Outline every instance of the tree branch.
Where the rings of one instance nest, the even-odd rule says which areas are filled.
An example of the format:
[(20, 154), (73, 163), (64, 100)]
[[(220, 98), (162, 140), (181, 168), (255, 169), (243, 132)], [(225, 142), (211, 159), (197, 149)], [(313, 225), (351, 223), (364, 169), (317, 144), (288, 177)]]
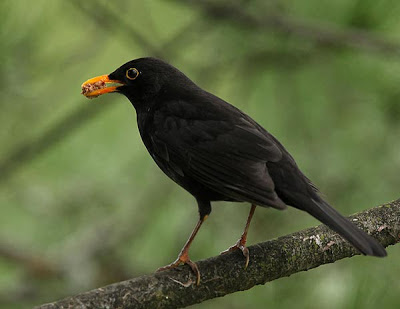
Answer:
[[(238, 291), (246, 290), (258, 285), (286, 276), (359, 254), (353, 247), (334, 232), (325, 226), (321, 225), (249, 247), (250, 253), (250, 263), (248, 268), (244, 270), (244, 257), (237, 252), (211, 258), (198, 262), (202, 277), (200, 286), (194, 285), (195, 279), (188, 266), (182, 266), (176, 269), (144, 276), (113, 284), (52, 303), (36, 307), (38, 309), (71, 308), (180, 308)], [(386, 247), (400, 241), (400, 199), (393, 202), (358, 213), (350, 217), (355, 224), (375, 237)]]
[(15, 244), (6, 243), (0, 240), (0, 257), (10, 261), (17, 264), (33, 277), (38, 278), (61, 277), (63, 274), (63, 270), (54, 263), (39, 255), (31, 252), (23, 248), (17, 248)]
[(267, 13), (263, 16), (259, 16), (250, 13), (245, 10), (245, 6), (223, 1), (221, 2), (216, 2), (208, 0), (190, 0), (181, 2), (187, 2), (202, 9), (204, 13), (216, 20), (228, 20), (238, 24), (242, 27), (247, 27), (253, 30), (257, 29), (271, 31), (271, 30), (279, 33), (295, 35), (300, 38), (315, 42), (321, 45), (344, 47), (349, 47), (363, 51), (381, 53), (398, 57), (400, 54), (400, 44), (388, 40), (380, 37), (374, 33), (363, 30), (353, 29), (342, 29), (329, 25), (324, 25), (312, 23), (303, 20), (277, 13)]

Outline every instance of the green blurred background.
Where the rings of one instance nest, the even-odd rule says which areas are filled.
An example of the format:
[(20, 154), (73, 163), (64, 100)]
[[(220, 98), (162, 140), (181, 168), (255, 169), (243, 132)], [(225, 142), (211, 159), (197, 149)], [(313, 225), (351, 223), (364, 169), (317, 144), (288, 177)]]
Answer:
[[(0, 308), (29, 307), (114, 282), (148, 273), (174, 260), (197, 220), (197, 208), (195, 200), (163, 174), (149, 156), (139, 137), (134, 110), (126, 98), (111, 94), (90, 102), (80, 94), (80, 84), (90, 77), (111, 72), (125, 62), (143, 56), (158, 56), (175, 65), (201, 86), (245, 111), (277, 137), (293, 155), (302, 169), (319, 187), (333, 205), (347, 215), (399, 198), (400, 172), (400, 1), (349, 0), (327, 1), (84, 1), (17, 1), (1, 0), (0, 5), (0, 100)], [(354, 257), (195, 306), (195, 308), (398, 308), (400, 291), (400, 245), (388, 248), (388, 258)], [(215, 203), (212, 215), (200, 232), (191, 249), (191, 257), (196, 260), (213, 256), (233, 244), (241, 233), (249, 208), (247, 204)], [(249, 245), (318, 224), (312, 217), (293, 209), (283, 212), (258, 208), (250, 230)]]

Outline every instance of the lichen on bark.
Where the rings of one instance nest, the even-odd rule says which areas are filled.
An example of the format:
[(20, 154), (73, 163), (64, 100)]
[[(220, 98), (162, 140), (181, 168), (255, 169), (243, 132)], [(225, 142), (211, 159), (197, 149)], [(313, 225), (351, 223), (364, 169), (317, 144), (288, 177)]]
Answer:
[[(239, 252), (235, 252), (199, 261), (198, 265), (202, 276), (200, 286), (195, 285), (195, 277), (187, 266), (148, 275), (113, 284), (55, 302), (36, 307), (37, 309), (74, 308), (118, 309), (129, 308), (181, 308), (213, 298), (219, 297), (238, 291), (246, 290), (261, 284), (302, 271), (307, 270), (348, 257), (360, 254), (353, 247), (334, 232), (325, 226), (320, 225), (248, 247), (250, 251), (250, 262), (248, 268), (244, 271), (243, 262), (243, 257)], [(352, 222), (381, 242), (385, 247), (398, 243), (400, 239), (400, 199), (359, 213), (349, 217)]]

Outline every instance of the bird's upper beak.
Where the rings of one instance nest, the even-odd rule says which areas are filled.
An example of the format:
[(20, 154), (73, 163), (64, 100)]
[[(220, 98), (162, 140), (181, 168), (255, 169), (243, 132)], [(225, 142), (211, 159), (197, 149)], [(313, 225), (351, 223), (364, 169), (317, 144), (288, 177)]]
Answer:
[(94, 98), (101, 95), (107, 93), (114, 92), (118, 89), (117, 88), (124, 85), (125, 84), (118, 80), (111, 80), (108, 75), (101, 75), (103, 76), (98, 76), (90, 79), (83, 83), (81, 87), (82, 87), (82, 94), (88, 98)]

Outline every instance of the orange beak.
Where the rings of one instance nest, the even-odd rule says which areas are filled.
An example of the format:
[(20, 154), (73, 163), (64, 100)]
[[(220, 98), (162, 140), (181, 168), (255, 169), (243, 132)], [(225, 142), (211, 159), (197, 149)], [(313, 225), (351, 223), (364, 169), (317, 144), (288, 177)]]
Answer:
[(117, 88), (124, 85), (121, 81), (117, 80), (110, 80), (108, 76), (109, 75), (104, 75), (96, 77), (95, 77), (88, 80), (82, 84), (82, 94), (88, 98), (94, 98), (103, 94), (108, 93), (114, 92), (118, 89)]

